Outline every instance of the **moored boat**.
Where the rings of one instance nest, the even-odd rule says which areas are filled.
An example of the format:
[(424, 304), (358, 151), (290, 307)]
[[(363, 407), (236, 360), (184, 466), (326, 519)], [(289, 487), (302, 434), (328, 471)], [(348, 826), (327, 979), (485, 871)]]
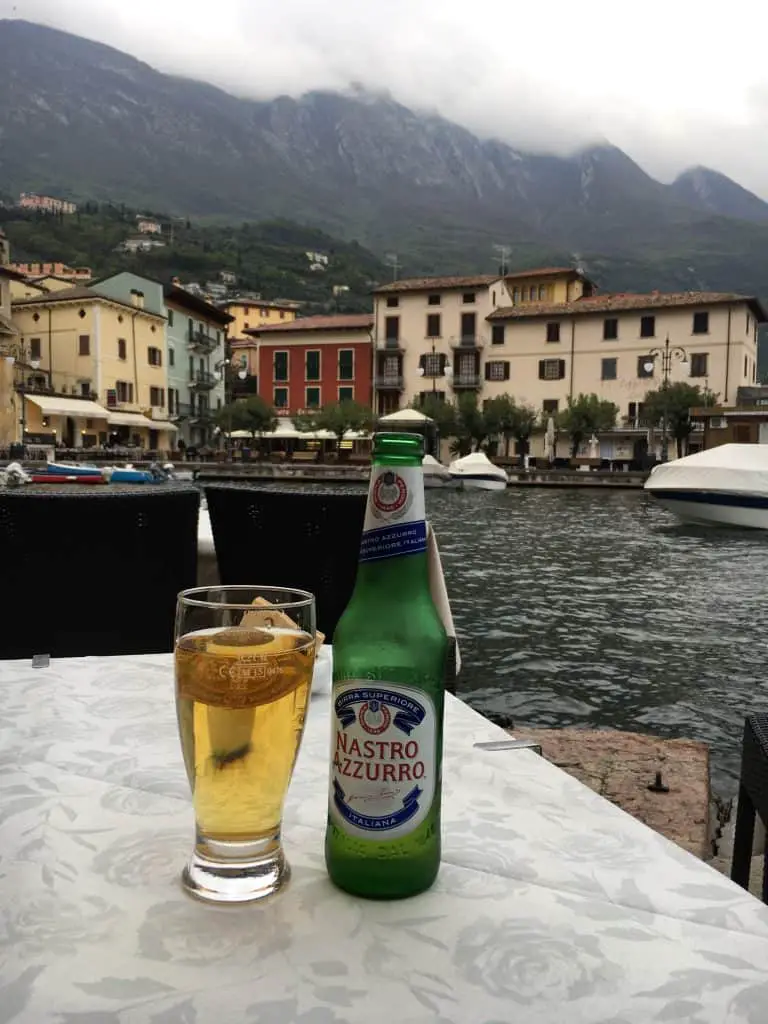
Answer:
[(504, 469), (493, 464), (483, 452), (475, 452), (456, 460), (450, 464), (449, 471), (453, 480), (458, 482), (463, 488), (469, 488), (495, 491), (504, 490), (508, 483), (508, 477)]
[(449, 486), (454, 482), (449, 469), (437, 460), (434, 456), (427, 454), (422, 461), (424, 484), (425, 488), (435, 488)]
[(644, 486), (652, 497), (684, 521), (698, 524), (768, 530), (768, 445), (750, 444), (727, 444), (655, 466)]
[(146, 470), (138, 470), (131, 466), (121, 467), (101, 467), (85, 464), (72, 464), (49, 462), (46, 468), (46, 472), (48, 476), (61, 478), (65, 477), (100, 478), (113, 483), (146, 483), (155, 482), (163, 478)]

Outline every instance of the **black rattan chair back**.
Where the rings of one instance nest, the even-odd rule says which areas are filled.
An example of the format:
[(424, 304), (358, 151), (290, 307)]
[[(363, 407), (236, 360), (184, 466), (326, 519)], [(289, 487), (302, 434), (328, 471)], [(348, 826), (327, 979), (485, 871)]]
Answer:
[(278, 585), (308, 590), (316, 596), (317, 625), (330, 644), (337, 623), (351, 595), (355, 582), (366, 500), (365, 491), (322, 488), (298, 489), (258, 487), (234, 483), (211, 485), (205, 487), (221, 582), (226, 585), (247, 584)]
[[(742, 748), (742, 760), (737, 812), (734, 839), (731, 878), (745, 889), (749, 887), (753, 845), (755, 817), (759, 816), (763, 824), (768, 828), (768, 713), (756, 713), (746, 716)], [(768, 847), (766, 847), (763, 864), (762, 901), (768, 904)]]
[(192, 485), (154, 484), (136, 485), (31, 485), (0, 490), (0, 575), (3, 611), (0, 617), (0, 658), (26, 658), (38, 653), (62, 657), (172, 651), (176, 593), (196, 584), (199, 491)]

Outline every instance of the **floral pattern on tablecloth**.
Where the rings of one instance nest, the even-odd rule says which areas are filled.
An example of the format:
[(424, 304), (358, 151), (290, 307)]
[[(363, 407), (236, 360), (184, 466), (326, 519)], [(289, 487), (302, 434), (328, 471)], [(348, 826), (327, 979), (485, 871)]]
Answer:
[(325, 874), (322, 848), (328, 752), (328, 697), (313, 698), (304, 745), (286, 809), (285, 842), (294, 877), (285, 893), (258, 906), (220, 909), (197, 904), (182, 893), (177, 880), (192, 839), (193, 818), (176, 734), (170, 657), (78, 659), (35, 670), (25, 663), (0, 664), (0, 887), (0, 1022), (56, 1024), (417, 1024), (646, 1024), (656, 1021), (765, 1024), (768, 1002), (768, 910), (752, 897), (529, 751), (482, 751), (471, 744), (499, 736), (495, 728), (455, 699), (448, 703), (444, 773), (444, 862), (433, 890), (411, 900), (384, 904), (354, 899), (333, 889)]

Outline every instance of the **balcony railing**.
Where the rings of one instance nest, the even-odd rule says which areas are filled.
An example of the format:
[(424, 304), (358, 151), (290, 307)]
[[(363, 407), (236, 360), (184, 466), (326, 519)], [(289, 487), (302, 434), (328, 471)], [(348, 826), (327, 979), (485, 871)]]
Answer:
[(481, 349), (484, 345), (484, 340), (476, 336), (472, 335), (473, 336), (460, 336), (451, 340), (451, 347), (455, 349)]
[(209, 353), (213, 351), (219, 346), (220, 342), (215, 336), (198, 328), (195, 330), (190, 329), (188, 341), (191, 348), (200, 352)]
[(197, 390), (209, 390), (215, 387), (219, 382), (219, 377), (209, 371), (197, 371), (190, 376), (190, 388)]
[(377, 349), (382, 351), (397, 352), (402, 352), (404, 349), (404, 343), (397, 339), (384, 339), (377, 342)]
[(402, 391), (404, 386), (402, 375), (388, 373), (375, 376), (375, 388), (378, 390), (390, 390)]
[(481, 379), (479, 374), (475, 372), (460, 372), (453, 375), (452, 384), (454, 389), (478, 389), (481, 385)]

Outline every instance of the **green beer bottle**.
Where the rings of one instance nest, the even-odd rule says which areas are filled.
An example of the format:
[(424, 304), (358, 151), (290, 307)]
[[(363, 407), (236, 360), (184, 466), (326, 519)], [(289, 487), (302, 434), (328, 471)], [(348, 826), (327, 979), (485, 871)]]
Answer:
[(403, 433), (375, 434), (372, 467), (356, 586), (333, 635), (332, 741), (328, 822), (325, 847), (326, 864), (333, 883), (348, 892), (368, 898), (392, 899), (410, 896), (429, 888), (437, 875), (440, 859), (440, 820), (444, 679), (448, 640), (429, 587), (421, 436)]

